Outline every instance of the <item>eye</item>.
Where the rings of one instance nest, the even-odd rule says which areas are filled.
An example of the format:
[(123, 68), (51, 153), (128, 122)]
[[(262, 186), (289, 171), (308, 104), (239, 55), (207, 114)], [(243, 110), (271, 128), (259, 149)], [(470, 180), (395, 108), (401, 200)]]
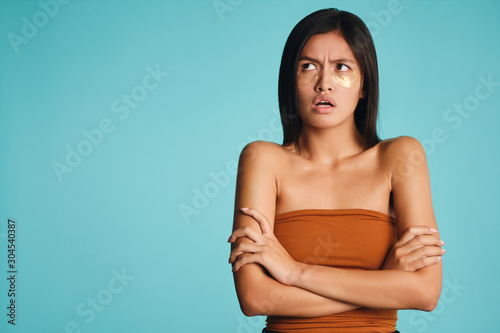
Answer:
[(316, 66), (314, 64), (310, 63), (305, 63), (300, 66), (302, 71), (308, 71), (315, 70), (316, 68)]
[(335, 67), (335, 70), (343, 72), (349, 71), (351, 68), (348, 66), (342, 63), (337, 63)]

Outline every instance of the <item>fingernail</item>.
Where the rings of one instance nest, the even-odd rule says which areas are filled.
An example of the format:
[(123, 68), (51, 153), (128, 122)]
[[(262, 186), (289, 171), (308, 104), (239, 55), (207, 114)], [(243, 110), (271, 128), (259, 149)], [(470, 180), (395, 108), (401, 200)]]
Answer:
[(442, 258), (443, 257), (439, 256), (438, 255), (437, 260), (442, 260)]
[(430, 228), (430, 231), (432, 232), (436, 232), (439, 231), (434, 228)]
[(444, 249), (441, 250), (443, 254), (444, 253), (447, 251)]
[(239, 210), (246, 211), (250, 208), (242, 208)]
[(440, 239), (440, 244), (443, 245), (445, 244), (445, 242), (441, 240)]

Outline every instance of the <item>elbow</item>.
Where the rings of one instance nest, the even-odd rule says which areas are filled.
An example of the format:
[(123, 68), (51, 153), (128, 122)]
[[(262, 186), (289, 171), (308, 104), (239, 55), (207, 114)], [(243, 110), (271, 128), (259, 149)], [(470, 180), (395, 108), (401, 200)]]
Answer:
[(240, 307), (242, 311), (245, 316), (250, 317), (261, 315), (256, 309), (251, 306), (247, 305), (240, 304)]
[(441, 290), (440, 285), (439, 288), (435, 287), (430, 287), (420, 288), (417, 298), (418, 300), (417, 304), (415, 304), (415, 308), (418, 310), (429, 312), (434, 310), (436, 308), (439, 301)]
[(245, 316), (251, 317), (254, 316), (265, 315), (262, 310), (260, 306), (258, 305), (259, 303), (254, 296), (247, 294), (239, 296), (239, 302), (241, 310)]
[(256, 265), (246, 265), (239, 270), (235, 275), (235, 281), (236, 291), (241, 311), (242, 311), (245, 316), (249, 316), (269, 315), (273, 307), (269, 305), (269, 290), (270, 292), (269, 284), (270, 278), (264, 275), (264, 273), (261, 267)]
[(411, 272), (413, 279), (411, 279), (410, 295), (412, 295), (409, 307), (411, 309), (419, 310), (429, 312), (434, 310), (437, 306), (440, 298), (442, 282), (441, 274), (433, 274), (428, 270), (424, 271)]
[(439, 299), (439, 295), (435, 296), (436, 295), (428, 295), (424, 297), (423, 298), (420, 302), (418, 310), (429, 312), (433, 311), (437, 306)]

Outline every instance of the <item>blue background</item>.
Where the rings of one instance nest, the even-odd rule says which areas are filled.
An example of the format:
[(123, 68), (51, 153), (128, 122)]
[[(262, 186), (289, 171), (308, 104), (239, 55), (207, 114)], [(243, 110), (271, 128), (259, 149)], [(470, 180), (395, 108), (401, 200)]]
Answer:
[[(431, 313), (407, 310), (399, 312), (398, 328), (403, 332), (499, 332), (498, 309), (500, 271), (498, 237), (500, 230), (499, 127), (500, 117), (500, 1), (255, 1), (242, 0), (200, 1), (67, 1), (54, 7), (54, 1), (0, 1), (0, 202), (1, 332), (261, 332), (263, 317), (247, 318), (240, 313), (227, 260), (229, 251), (226, 241), (231, 229), (235, 182), (234, 164), (244, 143), (258, 139), (282, 142), (277, 105), (277, 78), (282, 49), (289, 32), (300, 19), (319, 8), (336, 7), (356, 13), (366, 22), (373, 34), (379, 58), (381, 98), (379, 130), (383, 138), (405, 135), (417, 137), (427, 150), (436, 216), (445, 245), (443, 294), (437, 308)], [(7, 324), (7, 218), (14, 218), (17, 224), (16, 327)], [(79, 149), (87, 156), (73, 157), (73, 168), (66, 161), (68, 151)], [(64, 173), (58, 175), (53, 164), (67, 165)], [(156, 70), (163, 73), (155, 81), (149, 72)], [(95, 133), (92, 145), (83, 132)], [(126, 94), (136, 98), (127, 107)], [(107, 121), (108, 134), (98, 127)]]

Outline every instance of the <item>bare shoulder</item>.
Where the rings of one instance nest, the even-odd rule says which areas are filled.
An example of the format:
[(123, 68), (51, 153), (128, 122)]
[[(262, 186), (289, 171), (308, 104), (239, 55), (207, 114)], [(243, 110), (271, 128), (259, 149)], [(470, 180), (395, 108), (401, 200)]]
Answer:
[[(256, 141), (248, 144), (244, 147), (241, 153), (238, 168), (235, 207), (249, 207), (257, 209), (271, 221), (275, 214), (276, 199), (277, 193), (278, 172), (280, 163), (279, 158), (283, 154), (281, 146), (272, 142), (260, 141)], [(255, 221), (246, 216), (241, 216), (237, 214), (235, 218), (236, 225), (252, 225), (257, 229), (259, 228)]]
[(401, 137), (392, 138), (384, 140), (379, 143), (379, 149), (384, 159), (388, 162), (397, 164), (405, 160), (415, 160), (425, 158), (425, 151), (421, 143), (416, 139), (412, 137), (408, 136), (399, 136)]
[(247, 144), (243, 149), (240, 156), (240, 164), (262, 164), (271, 167), (275, 165), (284, 157), (285, 151), (284, 147), (280, 145), (273, 142), (263, 141), (255, 141)]
[(408, 177), (421, 173), (428, 173), (427, 162), (424, 148), (418, 140), (412, 137), (406, 136), (401, 136), (399, 137), (385, 140), (379, 143), (382, 158), (390, 170), (393, 181), (403, 179), (407, 180), (414, 177)]

